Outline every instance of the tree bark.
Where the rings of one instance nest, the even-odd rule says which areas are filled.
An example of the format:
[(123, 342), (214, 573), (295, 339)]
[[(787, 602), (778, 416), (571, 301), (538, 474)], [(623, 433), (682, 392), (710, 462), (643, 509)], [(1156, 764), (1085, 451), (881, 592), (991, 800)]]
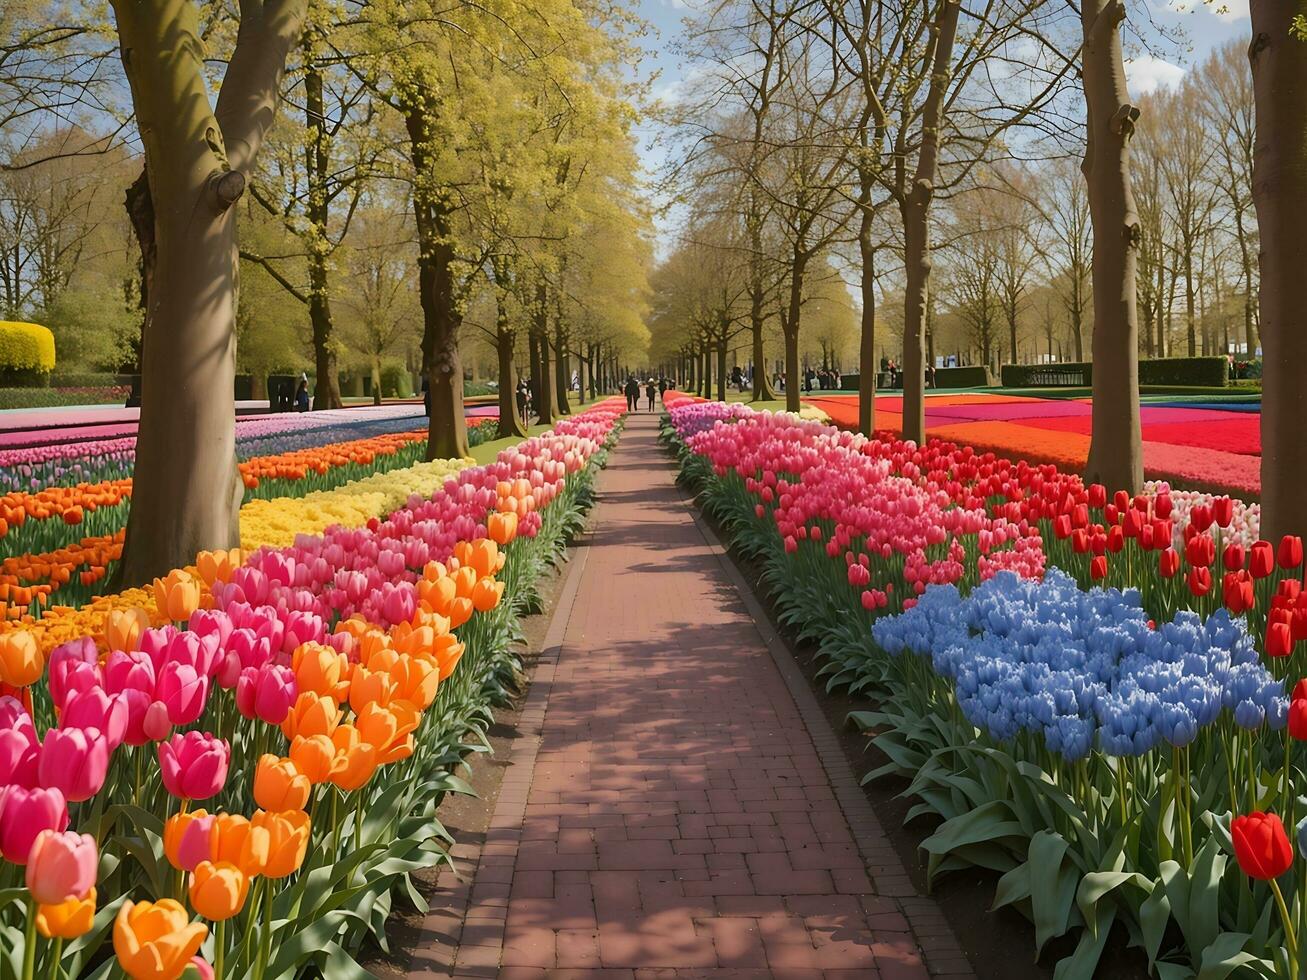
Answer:
[(859, 356), (859, 402), (858, 431), (869, 436), (874, 432), (875, 420), (876, 371), (875, 342), (876, 309), (874, 288), (875, 284), (875, 244), (873, 240), (873, 224), (874, 214), (871, 207), (871, 187), (870, 174), (865, 174), (862, 179), (859, 198), (860, 218), (858, 236), (859, 253), (862, 264), (860, 283), (862, 305)]
[(1275, 543), (1283, 534), (1307, 534), (1307, 514), (1302, 501), (1303, 489), (1307, 484), (1307, 440), (1303, 436), (1303, 421), (1307, 416), (1307, 388), (1301, 381), (1303, 364), (1307, 364), (1307, 313), (1302, 304), (1302, 279), (1307, 266), (1307, 42), (1292, 35), (1292, 23), (1303, 4), (1276, 0), (1253, 0), (1250, 5), (1253, 39), (1249, 49), (1257, 124), (1253, 164), (1253, 196), (1260, 232), (1260, 304), (1263, 368), (1261, 497), (1262, 537)]
[[(309, 185), (306, 210), (312, 246), (307, 251), (309, 282), (309, 308), (315, 360), (315, 386), (313, 408), (318, 410), (339, 408), (343, 405), (339, 385), (336, 348), (333, 339), (334, 324), (331, 311), (328, 278), (328, 226), (330, 209), (327, 188), (331, 175), (330, 142), (326, 123), (322, 75), (312, 56), (312, 44), (307, 42), (303, 45), (305, 60), (305, 109), (307, 132), (305, 150)], [(379, 405), (380, 391), (374, 395)]]
[(274, 118), (287, 53), (302, 29), (306, 0), (273, 0), (242, 10), (235, 48), (214, 107), (208, 96), (197, 10), (191, 0), (114, 1), (113, 5), (123, 61), (144, 150), (153, 223), (154, 262), (146, 261), (148, 299), (142, 345), (142, 400), (134, 472), (133, 498), (116, 585), (135, 585), (192, 563), (198, 551), (239, 545), (239, 507), (244, 492), (235, 459), (235, 313), (238, 284), (234, 204), (243, 193), (249, 169)]
[(554, 423), (554, 395), (549, 353), (547, 311), (547, 285), (542, 281), (537, 284), (536, 297), (536, 308), (533, 312), (533, 322), (532, 329), (536, 338), (538, 373), (534, 393), (539, 424), (548, 426)]
[(554, 337), (555, 359), (555, 386), (557, 401), (558, 415), (563, 416), (571, 414), (569, 395), (571, 377), (568, 332), (561, 313), (556, 313)]
[(716, 356), (717, 363), (716, 367), (717, 381), (717, 399), (723, 402), (727, 401), (727, 363), (728, 343), (726, 329), (723, 327), (716, 340)]
[(512, 329), (507, 313), (503, 311), (501, 302), (501, 310), (497, 313), (496, 334), (496, 348), (498, 364), (498, 399), (500, 419), (498, 429), (499, 437), (524, 438), (527, 434), (526, 428), (518, 413), (516, 398), (517, 379), (514, 359), (516, 346), (516, 331)]
[(803, 381), (800, 365), (799, 345), (802, 304), (802, 294), (808, 258), (806, 254), (796, 248), (792, 260), (787, 315), (783, 318), (782, 327), (785, 350), (785, 390), (786, 412), (800, 412)]
[(1119, 27), (1126, 14), (1123, 0), (1087, 0), (1082, 9), (1084, 86), (1087, 114), (1087, 151), (1081, 168), (1086, 176), (1093, 232), (1093, 296), (1094, 305), (1092, 435), (1087, 467), (1087, 479), (1133, 493), (1143, 488), (1143, 467), (1139, 409), (1136, 268), (1140, 229), (1131, 182), (1130, 143), (1139, 110), (1130, 104)]

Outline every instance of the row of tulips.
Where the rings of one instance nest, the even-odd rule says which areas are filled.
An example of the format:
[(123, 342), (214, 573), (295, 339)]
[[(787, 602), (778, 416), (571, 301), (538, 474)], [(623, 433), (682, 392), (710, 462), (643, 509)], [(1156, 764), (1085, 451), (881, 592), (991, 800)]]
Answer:
[[(409, 442), (398, 451), (328, 469), (324, 482), (334, 485), (351, 471), (362, 475), (329, 489), (312, 490), (310, 480), (288, 483), (284, 496), (258, 496), (243, 505), (240, 516), (243, 548), (289, 544), (298, 532), (316, 533), (333, 523), (358, 524), (396, 508), (415, 489), (428, 486), (471, 461), (446, 461), (418, 462), (425, 443)], [(0, 618), (16, 619), (42, 610), (53, 598), (64, 604), (82, 603), (97, 594), (112, 565), (121, 556), (125, 532), (121, 528), (110, 534), (88, 536), (45, 553), (13, 555), (0, 560)], [(494, 435), (494, 422), (476, 427), (482, 435)], [(260, 490), (267, 490), (272, 484), (266, 482)]]
[[(108, 538), (126, 526), (131, 493), (131, 477), (120, 476), (68, 485), (53, 484), (29, 491), (13, 490), (0, 497), (0, 539), (5, 557), (52, 552), (86, 537)], [(300, 448), (248, 458), (238, 464), (247, 501), (328, 490), (373, 473), (408, 466), (425, 456), (425, 431), (406, 431)], [(469, 423), (469, 443), (474, 445), (496, 437), (497, 419), (475, 419)]]
[(1294, 862), (1287, 833), (1307, 811), (1299, 793), (1307, 762), (1307, 694), (1300, 641), (1307, 638), (1301, 541), (1257, 541), (1257, 511), (1232, 500), (1154, 486), (1137, 497), (1086, 484), (1076, 475), (943, 443), (870, 439), (796, 418), (673, 398), (666, 438), (680, 450), (684, 474), (743, 551), (761, 561), (783, 619), (819, 645), (828, 684), (870, 697), (877, 707), (853, 715), (887, 759), (869, 778), (899, 776), (915, 801), (909, 819), (932, 813), (943, 821), (923, 843), (931, 876), (975, 864), (1000, 872), (996, 904), (1020, 907), (1033, 921), (1039, 950), (1058, 936), (1078, 936), (1074, 952), (1057, 964), (1059, 978), (1093, 977), (1110, 935), (1136, 946), (1159, 977), (1299, 977), (1297, 940), (1307, 923), (1307, 860)]
[(621, 415), (603, 404), (501, 454), (492, 465), (464, 468), (380, 520), (300, 536), (289, 546), (206, 554), (148, 588), (101, 599), (96, 607), (10, 627), (0, 635), (0, 681), (10, 688), (0, 705), (0, 963), (15, 976), (221, 977), (363, 976), (353, 956), (368, 938), (385, 945), (385, 920), (396, 896), (421, 904), (410, 875), (446, 859), (448, 838), (436, 815), (442, 795), (465, 788), (454, 771), (470, 745), (482, 740), (492, 702), (503, 696), (514, 677), (516, 621), (543, 566), (558, 557), (589, 498), (589, 482)]

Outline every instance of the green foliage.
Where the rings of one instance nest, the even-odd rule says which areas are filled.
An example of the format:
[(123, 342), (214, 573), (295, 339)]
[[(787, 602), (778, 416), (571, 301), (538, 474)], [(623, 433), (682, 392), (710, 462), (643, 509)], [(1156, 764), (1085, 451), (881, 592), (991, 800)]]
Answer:
[[(1139, 385), (1144, 386), (1226, 387), (1228, 381), (1228, 360), (1222, 356), (1202, 356), (1146, 359), (1139, 362)], [(1061, 362), (1050, 364), (1022, 365), (1002, 365), (1001, 370), (1002, 386), (1007, 387), (1032, 387), (1061, 384), (1092, 385), (1092, 362)], [(1050, 380), (1054, 375), (1065, 375), (1061, 380)]]
[(54, 369), (56, 360), (54, 335), (48, 328), (31, 323), (0, 321), (0, 381), (23, 386), (37, 386), (46, 384), (49, 375)]
[(75, 386), (66, 388), (47, 387), (0, 388), (0, 410), (26, 408), (94, 404), (115, 404), (124, 402), (130, 389), (125, 386)]
[(87, 275), (59, 294), (44, 312), (44, 318), (51, 326), (60, 355), (60, 366), (71, 371), (92, 372), (110, 371), (131, 360), (133, 343), (139, 340), (142, 319), (140, 311), (128, 309), (121, 290), (108, 287), (95, 276)]
[(983, 387), (991, 385), (992, 381), (988, 369), (983, 366), (971, 366), (967, 367), (951, 367), (937, 368), (935, 374), (935, 386), (939, 388), (950, 388)]

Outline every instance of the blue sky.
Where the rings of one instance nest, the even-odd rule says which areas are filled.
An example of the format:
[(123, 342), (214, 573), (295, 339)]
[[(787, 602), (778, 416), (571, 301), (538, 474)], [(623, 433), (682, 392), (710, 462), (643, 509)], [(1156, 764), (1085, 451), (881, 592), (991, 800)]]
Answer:
[[(1199, 61), (1214, 47), (1232, 38), (1249, 34), (1248, 0), (1129, 0), (1131, 34), (1127, 67), (1133, 95), (1177, 84), (1188, 68)], [(665, 98), (684, 82), (686, 71), (672, 49), (682, 30), (682, 18), (691, 13), (697, 0), (638, 0), (638, 13), (656, 29), (645, 43), (647, 55), (639, 71), (645, 79), (658, 72), (653, 94)], [(653, 144), (657, 128), (650, 125), (641, 130), (641, 156), (647, 170), (653, 171), (663, 162), (663, 155)]]

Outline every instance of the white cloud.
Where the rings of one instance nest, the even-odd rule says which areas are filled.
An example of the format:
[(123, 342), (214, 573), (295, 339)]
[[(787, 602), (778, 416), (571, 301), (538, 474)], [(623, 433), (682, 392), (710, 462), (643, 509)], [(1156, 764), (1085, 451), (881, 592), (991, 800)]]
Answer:
[(1185, 73), (1185, 68), (1151, 55), (1146, 55), (1127, 61), (1125, 66), (1130, 92), (1138, 94), (1148, 94), (1160, 88), (1171, 88), (1178, 84)]

